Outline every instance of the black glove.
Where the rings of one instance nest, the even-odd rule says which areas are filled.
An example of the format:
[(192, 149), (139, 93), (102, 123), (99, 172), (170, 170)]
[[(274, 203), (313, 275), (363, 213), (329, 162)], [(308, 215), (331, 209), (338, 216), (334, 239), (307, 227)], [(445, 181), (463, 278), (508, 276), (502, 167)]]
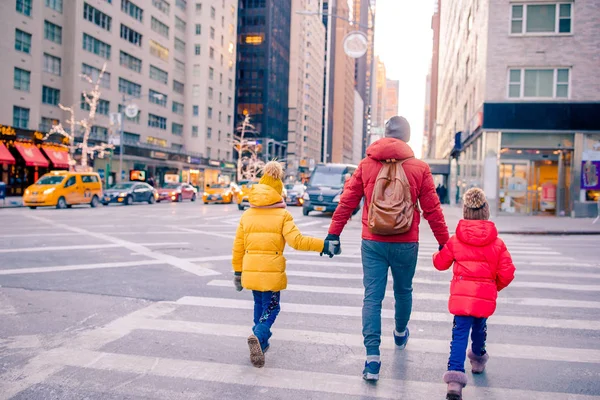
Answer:
[(243, 289), (241, 281), (241, 272), (235, 272), (233, 280), (236, 291), (241, 292)]
[(320, 255), (323, 256), (323, 254), (328, 255), (331, 259), (335, 255), (341, 254), (341, 247), (340, 240), (338, 235), (329, 234), (324, 242), (324, 246), (323, 250)]
[(444, 247), (444, 245), (439, 245), (439, 251), (441, 251)]

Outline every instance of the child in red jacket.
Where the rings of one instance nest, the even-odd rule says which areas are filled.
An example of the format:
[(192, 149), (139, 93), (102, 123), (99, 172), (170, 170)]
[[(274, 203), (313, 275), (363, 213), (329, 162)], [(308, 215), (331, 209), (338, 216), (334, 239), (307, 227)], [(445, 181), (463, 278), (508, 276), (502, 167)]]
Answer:
[(472, 346), (468, 353), (474, 375), (482, 373), (489, 358), (485, 348), (487, 327), (485, 320), (495, 312), (497, 293), (508, 286), (514, 278), (515, 267), (505, 244), (499, 237), (494, 223), (489, 220), (489, 207), (484, 192), (476, 187), (466, 191), (463, 204), (463, 220), (459, 221), (455, 234), (443, 248), (432, 257), (435, 268), (441, 271), (449, 269), (453, 265), (453, 277), (450, 288), (449, 311), (454, 315), (454, 319), (448, 369), (443, 378), (448, 387), (446, 400), (462, 400), (462, 388), (468, 383), (464, 365), (470, 330), (471, 332)]

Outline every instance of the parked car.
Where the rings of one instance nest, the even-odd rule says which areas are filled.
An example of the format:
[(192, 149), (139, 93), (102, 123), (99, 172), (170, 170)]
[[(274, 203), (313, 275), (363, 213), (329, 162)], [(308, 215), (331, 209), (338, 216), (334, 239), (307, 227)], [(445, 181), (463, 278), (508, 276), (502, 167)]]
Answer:
[(23, 204), (31, 209), (35, 209), (40, 206), (54, 206), (59, 209), (69, 208), (78, 204), (88, 204), (92, 207), (98, 206), (102, 195), (102, 186), (100, 178), (97, 173), (87, 173), (63, 171), (53, 171), (42, 176), (35, 184), (30, 186), (25, 190), (23, 198)]
[(296, 183), (298, 184), (289, 184), (285, 185), (285, 190), (286, 188), (287, 194), (285, 199), (287, 205), (298, 206), (302, 206), (304, 202), (303, 196), (307, 188), (302, 184)]
[(167, 183), (157, 190), (158, 194), (157, 202), (164, 201), (174, 201), (181, 202), (184, 200), (191, 200), (192, 202), (196, 201), (197, 197), (197, 190), (192, 186), (186, 183)]
[(215, 184), (207, 184), (205, 190), (203, 194), (203, 204), (216, 203), (231, 204), (233, 199), (233, 193), (229, 184), (213, 183)]
[(238, 183), (239, 191), (236, 197), (236, 202), (240, 211), (242, 211), (249, 206), (249, 193), (251, 189), (254, 184), (259, 183), (254, 181), (245, 180)]
[(146, 202), (150, 204), (154, 204), (158, 197), (158, 191), (147, 183), (139, 182), (122, 182), (105, 191), (102, 200), (102, 204), (106, 206), (109, 204), (114, 203), (127, 205), (131, 205), (136, 202)]

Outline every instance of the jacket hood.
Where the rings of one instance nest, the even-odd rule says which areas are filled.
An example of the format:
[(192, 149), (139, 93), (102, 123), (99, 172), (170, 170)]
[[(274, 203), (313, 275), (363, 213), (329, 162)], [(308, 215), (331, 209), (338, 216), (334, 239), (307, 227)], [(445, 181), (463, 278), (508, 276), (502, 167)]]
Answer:
[(456, 232), (457, 238), (462, 242), (474, 246), (483, 247), (488, 245), (497, 239), (498, 233), (495, 225), (492, 221), (478, 220), (460, 220), (457, 227)]
[(274, 189), (270, 186), (263, 184), (256, 184), (251, 187), (249, 198), (249, 202), (251, 206), (256, 207), (264, 207), (273, 205), (282, 201), (282, 196)]
[(409, 145), (401, 140), (392, 138), (382, 138), (373, 143), (372, 145), (367, 148), (367, 156), (375, 160), (380, 161), (391, 159), (402, 160), (407, 158), (414, 157), (414, 153)]

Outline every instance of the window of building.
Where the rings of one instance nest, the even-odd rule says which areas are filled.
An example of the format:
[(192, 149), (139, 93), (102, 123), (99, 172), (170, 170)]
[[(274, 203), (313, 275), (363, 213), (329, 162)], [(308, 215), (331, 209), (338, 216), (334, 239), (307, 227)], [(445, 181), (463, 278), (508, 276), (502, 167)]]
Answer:
[(133, 133), (129, 132), (123, 132), (123, 136), (124, 140), (125, 143), (138, 144), (140, 140), (141, 137), (140, 134)]
[(123, 24), (121, 24), (120, 37), (125, 40), (126, 40), (131, 43), (140, 47), (142, 46), (142, 34), (139, 33)]
[[(99, 98), (97, 105), (96, 112), (103, 115), (108, 115), (109, 113), (110, 106), (110, 102), (106, 100), (100, 99)], [(80, 108), (85, 111), (90, 111), (90, 106), (86, 100), (84, 95), (82, 94), (80, 98)]]
[(221, 18), (221, 26), (224, 27), (225, 25), (225, 19), (223, 15)]
[(196, 77), (200, 77), (201, 73), (200, 64), (194, 64), (193, 67), (193, 76)]
[(224, 64), (224, 57), (221, 53), (220, 58), (220, 65), (223, 66)]
[(214, 79), (214, 69), (213, 67), (209, 67), (209, 79), (212, 80)]
[(119, 78), (119, 92), (133, 97), (139, 98), (141, 95), (141, 85), (135, 83), (125, 79), (121, 78)]
[(31, 72), (26, 70), (15, 67), (14, 70), (14, 89), (25, 91), (29, 91), (30, 89)]
[(195, 97), (200, 97), (200, 85), (193, 85), (192, 88), (192, 96)]
[(27, 16), (31, 16), (32, 6), (32, 0), (17, 0), (16, 3), (16, 11), (23, 14)]
[(177, 114), (182, 115), (184, 115), (184, 104), (177, 102), (173, 101), (172, 106), (172, 111)]
[(152, 55), (163, 60), (164, 61), (168, 61), (169, 59), (169, 51), (167, 48), (152, 40), (150, 40), (150, 51), (151, 55)]
[(155, 7), (162, 12), (167, 15), (169, 15), (170, 11), (170, 7), (169, 3), (165, 0), (152, 0), (152, 3), (154, 7)]
[(207, 127), (207, 137), (209, 140), (212, 136), (212, 129), (211, 127)]
[(212, 27), (210, 27), (210, 38), (214, 40), (215, 38), (215, 29)]
[(234, 26), (233, 24), (229, 24), (228, 31), (230, 35), (233, 35), (234, 33)]
[(221, 105), (222, 101), (222, 92), (219, 92), (219, 102)]
[(120, 52), (120, 65), (125, 67), (136, 72), (141, 73), (142, 64), (142, 60), (135, 57), (125, 52), (121, 51)]
[(213, 47), (210, 47), (210, 49), (209, 54), (210, 58), (214, 60), (215, 52)]
[(84, 3), (84, 11), (83, 15), (84, 19), (85, 19), (106, 30), (109, 31), (111, 30), (112, 18), (106, 14), (95, 8), (91, 6), (87, 3)]
[[(81, 70), (82, 75), (85, 75), (90, 78), (95, 82), (99, 78), (101, 70), (92, 66), (83, 63), (82, 66), (82, 72)], [(109, 89), (110, 85), (111, 74), (105, 71), (100, 82), (100, 86)]]
[(197, 35), (201, 35), (201, 24), (195, 24), (195, 34)]
[(572, 3), (556, 3), (550, 4), (544, 3), (542, 4), (513, 4), (511, 7), (511, 34), (567, 34), (572, 32)]
[(229, 79), (228, 82), (228, 88), (231, 89), (232, 89), (233, 85), (233, 83), (232, 79)]
[(202, 4), (200, 3), (196, 3), (195, 8), (195, 10), (197, 15), (201, 15), (202, 9)]
[[(90, 136), (95, 139), (103, 141), (107, 140), (108, 133), (108, 129), (104, 127), (94, 125), (94, 126), (91, 127), (90, 132)], [(95, 180), (95, 176), (87, 176), (89, 177), (82, 176), (82, 181), (85, 177), (87, 179), (94, 178)]]
[(216, 12), (215, 7), (211, 6), (210, 15), (212, 19), (215, 19), (216, 17)]
[(174, 45), (174, 46), (176, 50), (181, 52), (185, 52), (185, 43), (184, 41), (179, 39), (180, 38), (175, 38)]
[(185, 33), (186, 29), (186, 22), (181, 19), (177, 17), (175, 17), (175, 28), (179, 30), (180, 32)]
[(184, 84), (175, 80), (173, 80), (173, 91), (178, 92), (176, 93), (184, 94)]
[(194, 47), (194, 51), (195, 55), (200, 55), (201, 53), (201, 46), (200, 44), (196, 44)]
[(218, 142), (221, 142), (221, 130), (219, 130), (218, 133)]
[(199, 114), (199, 106), (197, 105), (193, 105), (193, 116), (198, 116)]
[(185, 74), (185, 63), (179, 60), (175, 59), (175, 69), (179, 72)]
[(153, 17), (151, 17), (151, 29), (155, 32), (164, 37), (167, 38), (169, 37), (169, 27), (157, 19)]
[(159, 116), (152, 114), (148, 114), (148, 126), (151, 127), (158, 128), (164, 130), (166, 130), (167, 123), (167, 119), (164, 117)]
[(179, 136), (182, 136), (183, 134), (183, 126), (182, 124), (174, 123), (173, 121), (172, 126), (172, 134)]
[(222, 86), (223, 82), (223, 75), (221, 72), (219, 75), (219, 84), (221, 84)]
[(45, 117), (41, 117), (41, 121), (39, 125), (39, 130), (42, 132), (49, 132), (52, 128), (60, 123), (61, 122), (57, 119)]
[(18, 128), (26, 129), (28, 128), (30, 109), (17, 106), (13, 106), (13, 127)]
[(175, 2), (176, 6), (182, 10), (182, 11), (186, 11), (187, 5), (187, 4), (186, 0), (176, 0)]
[[(140, 124), (140, 121), (142, 112), (139, 109), (137, 115), (133, 118), (126, 117), (128, 122), (129, 121), (136, 124)], [(118, 107), (118, 112), (124, 115), (125, 110), (126, 106), (121, 104), (119, 104)]]
[(232, 118), (229, 114), (227, 117), (227, 124), (229, 125), (231, 124), (231, 120)]
[(26, 32), (16, 29), (15, 32), (15, 50), (29, 54), (30, 54), (31, 50), (31, 43), (32, 35)]
[(48, 21), (44, 21), (44, 35), (45, 39), (49, 40), (58, 44), (62, 44), (62, 27), (59, 26)]
[(232, 106), (232, 98), (230, 97), (228, 97), (227, 106), (230, 107)]
[(45, 86), (43, 86), (42, 89), (42, 103), (51, 105), (58, 106), (58, 105), (60, 101), (60, 90), (58, 89), (53, 88)]
[(184, 149), (184, 145), (175, 143), (172, 143), (171, 148), (176, 151), (182, 151)]
[(198, 126), (194, 125), (193, 127), (192, 125), (192, 137), (198, 137), (199, 133), (199, 131)]
[(154, 90), (150, 89), (148, 94), (148, 98), (149, 102), (165, 107), (167, 106), (167, 95), (164, 94)]
[(63, 11), (63, 0), (45, 0), (45, 6), (54, 10), (60, 13), (64, 12)]
[(166, 84), (168, 83), (168, 72), (158, 68), (150, 64), (149, 73), (150, 78), (161, 83)]
[(212, 119), (213, 110), (212, 107), (208, 107), (207, 111), (207, 115), (208, 119)]
[(109, 60), (111, 55), (111, 47), (110, 45), (95, 38), (83, 32), (83, 49), (93, 53), (105, 59)]
[(207, 157), (210, 158), (211, 156), (211, 148), (209, 147), (207, 147)]
[(134, 4), (132, 1), (128, 0), (121, 0), (121, 10), (133, 18), (141, 22), (143, 21), (143, 9)]
[(46, 72), (59, 76), (61, 75), (61, 58), (50, 55), (51, 54), (44, 53), (44, 72)]
[(208, 99), (211, 100), (213, 99), (213, 88), (209, 87), (208, 90)]
[(529, 99), (544, 98), (548, 99), (553, 98), (569, 98), (569, 80), (570, 70), (565, 68), (560, 68), (556, 69), (509, 69), (509, 79), (508, 98), (520, 98)]

